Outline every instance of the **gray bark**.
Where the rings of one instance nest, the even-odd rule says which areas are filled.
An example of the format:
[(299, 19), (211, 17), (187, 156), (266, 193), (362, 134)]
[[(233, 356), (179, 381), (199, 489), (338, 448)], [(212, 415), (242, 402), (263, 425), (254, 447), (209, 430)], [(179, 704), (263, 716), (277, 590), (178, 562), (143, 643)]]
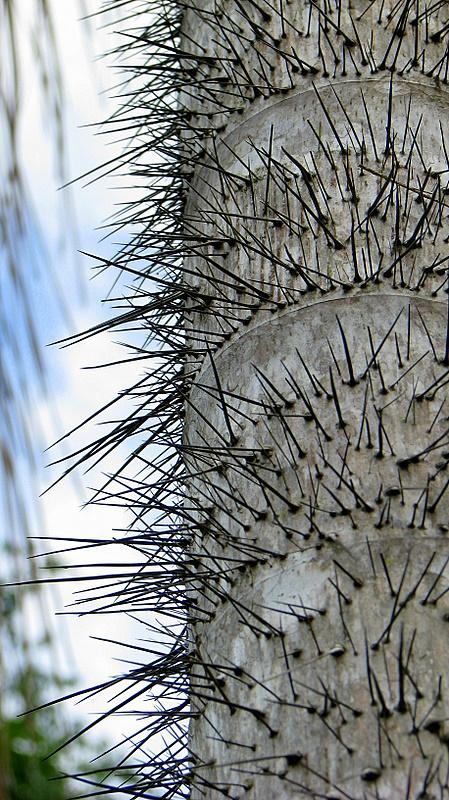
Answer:
[(185, 232), (201, 242), (185, 262), (197, 299), (186, 312), (188, 339), (194, 352), (186, 369), (192, 383), (186, 407), (185, 435), (189, 506), (198, 525), (191, 551), (197, 589), (192, 591), (192, 720), (189, 743), (195, 758), (191, 798), (258, 798), (448, 798), (449, 700), (447, 666), (449, 605), (447, 519), (449, 456), (447, 306), (447, 68), (446, 5), (425, 7), (417, 1), (240, 3), (225, 0), (185, 11), (183, 48), (191, 53), (197, 88), (180, 98), (190, 108), (191, 132), (183, 143), (196, 166), (186, 179)]

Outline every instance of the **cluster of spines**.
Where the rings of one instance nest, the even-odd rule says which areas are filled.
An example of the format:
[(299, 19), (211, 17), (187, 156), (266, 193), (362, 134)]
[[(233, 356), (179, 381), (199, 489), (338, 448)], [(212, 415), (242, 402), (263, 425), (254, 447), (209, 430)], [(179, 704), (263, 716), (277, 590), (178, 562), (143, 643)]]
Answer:
[[(298, 682), (291, 664), (301, 662), (305, 650), (343, 664), (345, 653), (357, 657), (364, 651), (363, 636), (351, 614), (352, 594), (372, 585), (391, 591), (392, 606), (367, 645), (365, 688), (371, 695), (379, 732), (378, 754), (361, 776), (362, 784), (375, 786), (387, 765), (385, 748), (395, 764), (399, 758), (387, 719), (413, 707), (412, 735), (420, 747), (424, 703), (440, 702), (446, 687), (442, 679), (433, 701), (421, 696), (413, 665), (413, 630), (400, 621), (417, 601), (439, 611), (445, 592), (445, 563), (431, 579), (429, 568), (407, 566), (399, 589), (395, 587), (383, 536), (398, 527), (423, 534), (434, 519), (442, 536), (447, 530), (443, 507), (448, 485), (444, 388), (448, 379), (449, 329), (437, 330), (415, 297), (446, 301), (448, 249), (445, 234), (448, 159), (443, 125), (429, 133), (418, 108), (395, 91), (407, 73), (418, 74), (434, 89), (447, 78), (446, 24), (442, 2), (421, 10), (418, 2), (370, 3), (356, 13), (347, 3), (213, 2), (204, 7), (167, 0), (160, 9), (123, 4), (145, 26), (128, 34), (120, 51), (131, 72), (124, 109), (109, 121), (112, 130), (129, 132), (130, 144), (120, 162), (143, 188), (141, 200), (122, 211), (116, 230), (127, 224), (138, 229), (111, 265), (136, 280), (132, 295), (123, 298), (124, 312), (100, 328), (140, 327), (148, 338), (131, 358), (149, 365), (144, 376), (125, 392), (136, 408), (76, 456), (74, 463), (99, 460), (125, 441), (133, 447), (123, 469), (109, 477), (92, 502), (126, 504), (134, 520), (130, 531), (115, 539), (142, 557), (118, 573), (108, 571), (89, 595), (90, 611), (141, 613), (152, 640), (146, 662), (122, 677), (131, 698), (151, 693), (155, 702), (130, 748), (127, 795), (141, 797), (160, 791), (172, 799), (189, 795), (190, 785), (203, 797), (235, 796), (252, 789), (249, 773), (279, 776), (309, 796), (382, 798), (381, 788), (353, 795), (311, 765), (302, 752), (260, 753), (261, 741), (283, 738), (267, 711), (241, 698), (262, 681), (255, 666), (209, 660), (206, 627), (226, 605), (256, 641), (275, 641), (287, 678), (281, 689), (272, 690), (271, 704), (315, 717), (346, 758), (354, 746), (328, 718), (339, 714), (359, 723), (359, 709), (341, 695), (329, 676)], [(368, 323), (356, 348), (350, 340), (347, 323), (339, 310), (328, 333), (325, 375), (299, 349), (293, 359), (279, 359), (281, 380), (259, 365), (253, 368), (255, 390), (225, 386), (219, 361), (227, 346), (264, 319), (311, 305), (319, 298), (357, 297), (387, 286), (404, 300), (380, 334)], [(321, 605), (257, 608), (233, 589), (265, 564), (281, 564), (293, 554), (328, 549), (336, 556), (326, 592), (336, 594), (332, 614)], [(306, 126), (309, 149), (279, 141), (275, 123), (266, 125), (265, 141), (232, 142), (233, 129), (254, 114), (295, 96), (299, 89), (313, 93), (313, 115)], [(208, 720), (214, 738), (248, 750), (237, 770), (247, 777), (232, 782), (236, 764), (206, 765), (187, 734), (188, 718)], [(372, 545), (370, 576), (359, 576), (347, 559), (334, 553), (340, 532), (349, 530), (357, 547), (368, 516), (381, 544)], [(396, 701), (385, 698), (376, 660), (385, 642), (394, 644), (399, 676)], [(229, 735), (214, 728), (214, 707), (227, 706), (231, 717), (250, 715), (256, 734), (245, 745), (229, 723)], [(430, 406), (427, 443), (397, 442), (392, 417), (398, 414), (411, 437)], [(359, 486), (358, 464), (370, 450), (380, 475), (374, 496)], [(356, 110), (332, 80), (363, 77)], [(373, 78), (387, 71), (381, 109), (375, 116), (369, 108)], [(440, 782), (445, 792), (444, 757), (424, 774), (423, 790)], [(291, 644), (293, 618), (305, 632), (303, 644)], [(445, 737), (427, 707), (429, 734)], [(328, 640), (336, 625), (345, 644)], [(432, 161), (427, 163), (426, 137), (432, 136)], [(382, 33), (371, 34), (373, 19)], [(347, 433), (357, 418), (356, 434)]]

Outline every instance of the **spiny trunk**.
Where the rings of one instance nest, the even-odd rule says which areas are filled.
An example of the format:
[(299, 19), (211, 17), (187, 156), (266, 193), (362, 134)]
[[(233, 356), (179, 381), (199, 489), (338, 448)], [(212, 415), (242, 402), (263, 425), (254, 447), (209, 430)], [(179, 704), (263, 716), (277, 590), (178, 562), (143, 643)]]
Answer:
[(192, 799), (228, 797), (269, 798), (448, 798), (449, 691), (447, 670), (448, 564), (449, 428), (445, 400), (449, 378), (447, 205), (448, 146), (446, 142), (447, 6), (439, 2), (425, 7), (416, 0), (328, 3), (223, 0), (186, 8), (179, 59), (192, 87), (182, 89), (179, 102), (186, 108), (183, 162), (189, 166), (183, 234), (189, 251), (184, 264), (192, 294), (185, 315), (190, 352), (185, 374), (191, 382), (184, 432), (188, 493), (184, 512), (194, 522), (189, 564), (195, 572), (195, 591), (190, 592), (193, 638), (191, 689), (194, 714), (189, 741), (194, 757)]
[[(114, 263), (139, 279), (136, 299), (109, 326), (141, 325), (165, 345), (159, 350), (138, 348), (138, 358), (150, 358), (151, 369), (128, 392), (136, 403), (129, 415), (82, 453), (95, 461), (129, 436), (134, 449), (125, 466), (137, 464), (137, 474), (116, 476), (118, 501), (130, 505), (137, 524), (125, 542), (143, 556), (119, 577), (112, 610), (156, 612), (163, 626), (149, 625), (154, 638), (145, 661), (123, 678), (133, 703), (147, 690), (158, 699), (133, 742), (129, 762), (137, 795), (216, 800), (222, 797), (386, 800), (448, 797), (449, 698), (447, 685), (449, 424), (446, 397), (449, 378), (447, 195), (448, 164), (446, 82), (449, 61), (447, 3), (424, 6), (417, 0), (303, 1), (227, 0), (185, 4), (164, 0), (163, 8), (126, 1), (149, 26), (125, 39), (135, 77), (126, 91), (128, 102), (112, 120), (117, 129), (137, 132), (126, 159), (148, 183), (147, 195), (132, 213), (145, 227)], [(125, 702), (119, 694), (114, 709), (120, 714)]]

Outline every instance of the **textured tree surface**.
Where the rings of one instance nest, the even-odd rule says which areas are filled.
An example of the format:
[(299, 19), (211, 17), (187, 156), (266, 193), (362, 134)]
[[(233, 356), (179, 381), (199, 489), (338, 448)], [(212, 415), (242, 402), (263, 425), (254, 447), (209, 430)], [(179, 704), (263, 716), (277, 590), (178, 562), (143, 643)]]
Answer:
[[(149, 690), (158, 703), (141, 711), (144, 720), (130, 752), (138, 764), (127, 789), (129, 796), (218, 800), (222, 798), (326, 798), (334, 800), (449, 798), (449, 693), (447, 668), (449, 604), (448, 487), (449, 452), (448, 215), (447, 73), (449, 62), (448, 3), (413, 0), (293, 0), (229, 0), (184, 4), (168, 1), (160, 8), (128, 2), (144, 26), (126, 44), (135, 88), (116, 122), (137, 130), (127, 161), (149, 188), (140, 209), (132, 211), (145, 228), (114, 263), (139, 279), (137, 294), (115, 325), (141, 325), (164, 347), (138, 351), (153, 367), (130, 391), (137, 410), (91, 447), (91, 457), (140, 432), (144, 436), (127, 463), (139, 465), (138, 478), (119, 477), (116, 495), (131, 507), (137, 523), (122, 541), (141, 556), (133, 582), (131, 566), (121, 574), (113, 610), (157, 611), (161, 625), (151, 625), (146, 661), (129, 672), (131, 709)], [(125, 706), (119, 694), (114, 711)]]
[(198, 524), (191, 553), (197, 580), (191, 686), (195, 713), (189, 743), (196, 758), (192, 798), (441, 798), (449, 796), (448, 577), (447, 508), (449, 425), (445, 401), (449, 370), (447, 327), (448, 248), (446, 203), (449, 167), (445, 140), (449, 18), (446, 4), (410, 2), (279, 2), (208, 2), (185, 12), (182, 38), (198, 85), (181, 96), (190, 111), (191, 134), (184, 137), (196, 169), (189, 177), (184, 229), (197, 243), (187, 262), (195, 295), (186, 323), (193, 356), (184, 435), (190, 497)]

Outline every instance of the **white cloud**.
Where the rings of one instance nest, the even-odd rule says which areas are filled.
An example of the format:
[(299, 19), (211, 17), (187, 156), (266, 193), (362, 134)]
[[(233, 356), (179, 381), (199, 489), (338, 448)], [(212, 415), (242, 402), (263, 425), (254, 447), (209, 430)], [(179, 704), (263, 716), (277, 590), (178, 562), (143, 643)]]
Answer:
[[(106, 313), (100, 302), (116, 275), (108, 274), (90, 284), (88, 303), (82, 304), (75, 288), (79, 277), (73, 273), (69, 246), (61, 258), (61, 233), (70, 223), (70, 208), (56, 188), (54, 146), (48, 127), (44, 124), (31, 53), (24, 47), (23, 51), (26, 74), (23, 90), (24, 103), (21, 146), (28, 179), (45, 238), (49, 245), (62, 288), (78, 331), (97, 323)], [(107, 32), (93, 33), (91, 46), (77, 20), (79, 4), (74, 0), (52, 2), (67, 94), (68, 176), (74, 177), (95, 167), (118, 151), (93, 129), (79, 127), (105, 118), (113, 106), (106, 98), (98, 99), (98, 83), (102, 90), (116, 80), (106, 62), (101, 60), (93, 70), (88, 54), (90, 45), (96, 54), (111, 47), (111, 35)], [(38, 408), (33, 409), (33, 417), (40, 421), (44, 440), (49, 443), (73, 427), (136, 378), (135, 366), (81, 371), (82, 366), (105, 363), (124, 356), (107, 335), (102, 335), (63, 350), (53, 349), (49, 355), (51, 396), (41, 400)], [(79, 475), (66, 478), (38, 501), (45, 518), (47, 535), (70, 538), (97, 537), (111, 538), (113, 529), (126, 527), (127, 521), (119, 509), (93, 505), (80, 508), (88, 493), (82, 486), (99, 485), (101, 469), (96, 469), (86, 478)], [(129, 658), (127, 652), (114, 646), (92, 641), (92, 635), (132, 642), (143, 631), (122, 615), (99, 617), (67, 617), (65, 623), (75, 660), (73, 665), (70, 649), (65, 653), (68, 672), (79, 671), (79, 686), (91, 685), (105, 680), (117, 670), (111, 658)], [(125, 195), (112, 192), (107, 182), (99, 182), (84, 190), (81, 182), (73, 186), (72, 196), (79, 229), (79, 246), (84, 250), (111, 254), (111, 245), (97, 246), (98, 233), (93, 232), (114, 209), (114, 204)], [(137, 724), (123, 718), (104, 725), (109, 738), (119, 739), (121, 734), (129, 735)], [(60, 586), (53, 604), (60, 611), (73, 601), (71, 584)], [(60, 456), (93, 434), (83, 429), (54, 452)], [(44, 295), (40, 300), (41, 328), (54, 334)], [(30, 22), (34, 5), (33, 0), (20, 0), (19, 6), (26, 29)], [(61, 465), (45, 471), (39, 480), (41, 491), (61, 473)], [(95, 699), (85, 704), (88, 713), (102, 711), (106, 702)], [(92, 557), (92, 551), (73, 553), (75, 564)], [(77, 262), (76, 270), (84, 270), (84, 281), (89, 273), (88, 261), (84, 258)], [(41, 543), (40, 550), (51, 550), (51, 543)], [(108, 549), (107, 560), (114, 560), (114, 551)], [(111, 468), (119, 463), (118, 456), (107, 465)], [(89, 2), (90, 8), (98, 8), (97, 2)], [(60, 329), (58, 335), (67, 335), (67, 329)], [(103, 552), (94, 557), (101, 560)]]

